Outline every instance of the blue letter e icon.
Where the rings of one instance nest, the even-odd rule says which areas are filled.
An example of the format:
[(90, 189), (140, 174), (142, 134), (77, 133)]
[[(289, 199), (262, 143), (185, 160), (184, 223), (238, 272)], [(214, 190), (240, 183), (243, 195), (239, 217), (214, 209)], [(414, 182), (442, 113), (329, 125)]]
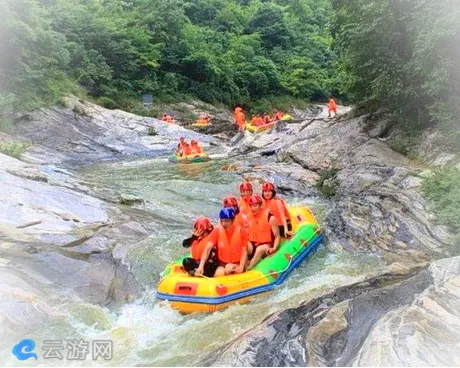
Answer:
[(24, 339), (14, 346), (13, 350), (12, 348), (12, 353), (16, 356), (18, 360), (26, 360), (32, 357), (36, 358), (37, 360), (37, 356), (33, 351), (35, 348), (35, 343), (33, 340), (29, 339)]

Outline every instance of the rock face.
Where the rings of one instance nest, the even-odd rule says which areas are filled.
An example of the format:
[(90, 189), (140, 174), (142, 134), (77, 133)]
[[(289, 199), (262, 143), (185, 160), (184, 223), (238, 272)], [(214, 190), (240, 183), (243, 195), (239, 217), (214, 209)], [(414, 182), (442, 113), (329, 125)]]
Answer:
[[(109, 110), (70, 96), (66, 101), (67, 107), (57, 107), (50, 109), (42, 109), (30, 114), (21, 117), (15, 121), (15, 129), (18, 136), (29, 141), (34, 145), (23, 158), (31, 162), (59, 164), (63, 162), (84, 163), (120, 158), (125, 156), (140, 155), (146, 155), (151, 156), (168, 153), (174, 150), (180, 137), (184, 136), (188, 139), (198, 139), (205, 146), (211, 142), (213, 138), (183, 128), (178, 125), (165, 123), (156, 119), (140, 117), (136, 115), (117, 110)], [(156, 135), (148, 135), (150, 127), (155, 129)]]
[[(22, 335), (45, 320), (53, 306), (58, 305), (64, 300), (81, 301), (97, 304), (115, 306), (134, 300), (140, 293), (140, 287), (125, 265), (111, 253), (120, 239), (126, 244), (124, 237), (125, 218), (114, 216), (115, 211), (100, 200), (83, 193), (87, 188), (79, 186), (77, 191), (76, 185), (68, 178), (72, 174), (63, 170), (61, 174), (66, 176), (68, 181), (64, 187), (56, 182), (56, 177), (44, 173), (38, 165), (25, 163), (0, 153), (0, 203), (2, 210), (0, 214), (0, 271), (2, 283), (0, 290), (0, 333), (7, 339)], [(146, 231), (130, 235), (130, 242), (135, 242), (148, 236)], [(121, 236), (116, 236), (116, 228), (121, 228)]]
[(459, 347), (460, 337), (459, 320), (457, 311), (460, 306), (460, 256), (435, 262), (428, 266), (403, 267), (398, 270), (395, 266), (387, 272), (362, 282), (338, 289), (333, 292), (304, 303), (298, 307), (272, 315), (254, 329), (239, 337), (204, 360), (201, 365), (224, 366), (424, 366), (457, 366), (460, 362)]
[(412, 166), (406, 157), (393, 151), (384, 142), (369, 136), (367, 132), (381, 131), (389, 123), (369, 125), (370, 114), (350, 118), (345, 115), (336, 119), (314, 118), (300, 124), (285, 124), (268, 134), (252, 135), (246, 132), (244, 139), (234, 148), (232, 154), (251, 158), (252, 165), (239, 164), (240, 172), (251, 178), (274, 181), (280, 188), (281, 192), (293, 192), (316, 196), (318, 189), (330, 197), (331, 201), (325, 222), (325, 229), (331, 248), (377, 252), (394, 261), (403, 256), (417, 261), (426, 260), (442, 251), (449, 242), (447, 230), (431, 223), (426, 204), (420, 192), (422, 180), (418, 175), (423, 170)]

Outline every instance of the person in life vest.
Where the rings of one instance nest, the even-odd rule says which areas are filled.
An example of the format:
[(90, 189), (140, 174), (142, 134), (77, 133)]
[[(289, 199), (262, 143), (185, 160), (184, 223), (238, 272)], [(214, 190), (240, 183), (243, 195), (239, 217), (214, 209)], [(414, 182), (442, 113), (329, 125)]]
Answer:
[[(209, 219), (205, 217), (200, 217), (195, 220), (193, 233), (191, 237), (183, 240), (182, 246), (186, 248), (191, 248), (191, 257), (184, 258), (182, 264), (183, 268), (191, 275), (193, 276), (199, 266), (204, 250), (209, 243), (210, 235), (214, 229), (213, 225)], [(215, 248), (210, 250), (206, 263), (204, 264), (202, 274), (208, 277), (213, 277), (219, 265), (217, 254), (217, 248)]]
[(246, 118), (241, 107), (236, 107), (234, 113), (234, 118), (236, 123), (238, 127), (238, 131), (240, 132), (244, 131)]
[(338, 115), (337, 114), (337, 106), (335, 100), (332, 98), (329, 99), (328, 110), (328, 117), (331, 117), (331, 112), (334, 112), (334, 116)]
[(191, 153), (194, 154), (200, 154), (204, 152), (203, 149), (196, 140), (191, 140)]
[(259, 126), (264, 125), (264, 121), (263, 117), (259, 114), (256, 119), (256, 124), (254, 125)]
[(247, 269), (249, 270), (255, 267), (263, 257), (272, 254), (277, 251), (281, 240), (279, 227), (275, 218), (268, 209), (263, 209), (263, 198), (257, 194), (250, 197), (251, 214), (249, 216), (249, 238), (248, 255), (251, 260)]
[(179, 155), (181, 151), (182, 151), (185, 144), (187, 143), (184, 137), (180, 137), (180, 139), (176, 149), (176, 155)]
[(257, 120), (258, 120), (256, 115), (252, 115), (251, 123), (253, 126), (257, 126)]
[(169, 115), (165, 113), (164, 113), (161, 119), (161, 120), (171, 124), (175, 123), (174, 122), (174, 118)]
[(239, 201), (239, 207), (241, 212), (247, 215), (250, 213), (249, 199), (250, 197), (253, 193), (253, 187), (251, 183), (249, 182), (243, 182), (239, 185), (239, 189), (241, 197)]
[(199, 116), (196, 122), (196, 123), (205, 125), (209, 124), (210, 120), (209, 114), (208, 116), (207, 114), (203, 114)]
[(292, 226), (290, 222), (290, 215), (287, 208), (285, 201), (280, 198), (276, 196), (276, 189), (273, 183), (267, 182), (263, 184), (261, 189), (263, 198), (265, 203), (265, 206), (274, 216), (280, 229), (280, 237), (292, 237), (291, 229), (292, 231)]
[(233, 208), (235, 212), (235, 225), (241, 226), (245, 228), (248, 228), (249, 224), (247, 215), (241, 212), (239, 206), (237, 198), (233, 196), (228, 196), (223, 199), (223, 203), (222, 204), (224, 208)]
[(272, 120), (269, 115), (265, 113), (263, 117), (263, 122), (265, 124), (263, 125), (268, 124), (272, 122)]
[(187, 156), (192, 154), (192, 149), (189, 143), (187, 142), (185, 142), (182, 144), (182, 148), (180, 150), (178, 155), (182, 157), (183, 156)]
[(204, 268), (208, 260), (213, 249), (217, 246), (217, 255), (219, 262), (219, 267), (215, 272), (214, 276), (222, 276), (234, 273), (243, 273), (247, 260), (248, 235), (246, 229), (235, 224), (235, 213), (233, 208), (222, 208), (219, 213), (220, 223), (213, 231), (210, 235), (208, 240), (208, 244), (203, 252), (200, 264), (196, 270), (194, 275), (199, 276), (204, 273)]
[(276, 109), (274, 111), (274, 115), (273, 120), (276, 121), (282, 120), (281, 119), (284, 115), (285, 114), (281, 112)]

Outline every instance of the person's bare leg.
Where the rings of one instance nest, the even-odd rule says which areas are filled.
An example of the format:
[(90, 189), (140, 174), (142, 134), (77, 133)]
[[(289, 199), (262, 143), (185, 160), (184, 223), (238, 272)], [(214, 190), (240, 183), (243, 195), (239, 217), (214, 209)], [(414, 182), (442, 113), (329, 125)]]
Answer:
[(226, 272), (225, 273), (225, 268), (221, 266), (219, 266), (216, 270), (214, 276), (215, 277), (225, 276)]
[(249, 264), (248, 269), (249, 270), (256, 266), (259, 262), (269, 249), (269, 245), (263, 244), (265, 245), (261, 245), (256, 248), (255, 253)]
[(234, 273), (237, 267), (237, 265), (233, 264), (227, 264), (225, 267), (225, 275), (229, 275)]

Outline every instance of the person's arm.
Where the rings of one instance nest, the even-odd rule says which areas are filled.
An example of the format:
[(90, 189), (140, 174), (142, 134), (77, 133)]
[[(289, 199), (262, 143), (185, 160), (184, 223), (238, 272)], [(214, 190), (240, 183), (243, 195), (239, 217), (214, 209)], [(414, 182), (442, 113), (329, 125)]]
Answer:
[(269, 249), (268, 254), (271, 254), (277, 251), (280, 243), (280, 236), (279, 227), (274, 216), (272, 216), (269, 221), (270, 223), (272, 232), (274, 236), (274, 242), (273, 247)]
[(281, 199), (280, 198), (277, 202), (279, 212), (282, 219), (282, 225), (284, 228), (284, 233), (286, 237), (292, 236), (292, 233), (289, 231), (288, 226), (286, 213), (288, 213), (286, 206), (286, 203)]
[(239, 274), (240, 273), (244, 272), (248, 257), (248, 242), (249, 244), (248, 238), (248, 234), (246, 230), (247, 229), (241, 228), (240, 231), (241, 231), (242, 241), (242, 254), (240, 260), (239, 266), (237, 268), (235, 272)]
[(244, 246), (242, 252), (239, 265), (236, 270), (235, 272), (238, 274), (243, 273), (247, 262), (248, 256), (248, 250), (247, 246)]
[(211, 242), (208, 242), (208, 243), (204, 249), (203, 252), (202, 256), (200, 260), (200, 263), (194, 274), (196, 276), (200, 276), (203, 274), (204, 270), (204, 266), (207, 261), (214, 246), (215, 245)]

